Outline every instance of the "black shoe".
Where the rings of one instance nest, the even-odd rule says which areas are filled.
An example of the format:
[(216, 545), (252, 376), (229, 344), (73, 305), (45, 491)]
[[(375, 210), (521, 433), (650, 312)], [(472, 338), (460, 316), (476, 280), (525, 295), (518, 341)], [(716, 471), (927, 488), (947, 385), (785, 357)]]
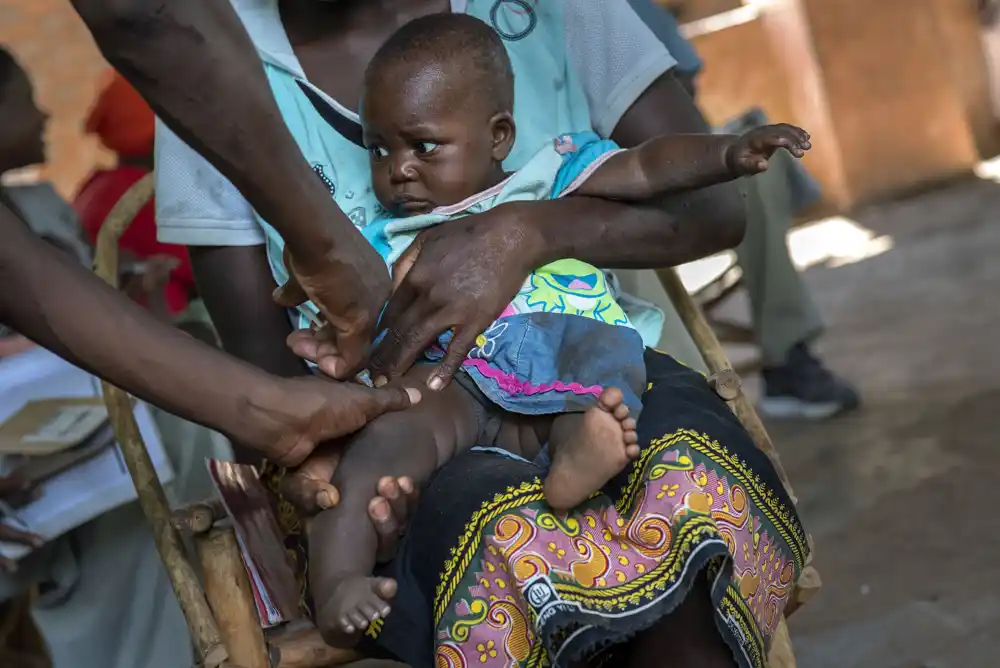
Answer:
[(762, 414), (774, 418), (801, 418), (813, 420), (821, 420), (858, 408), (860, 404), (860, 398), (856, 390), (845, 381), (837, 377), (814, 356), (805, 344), (799, 343), (788, 352), (785, 365), (762, 369), (765, 386), (765, 395), (758, 406)]

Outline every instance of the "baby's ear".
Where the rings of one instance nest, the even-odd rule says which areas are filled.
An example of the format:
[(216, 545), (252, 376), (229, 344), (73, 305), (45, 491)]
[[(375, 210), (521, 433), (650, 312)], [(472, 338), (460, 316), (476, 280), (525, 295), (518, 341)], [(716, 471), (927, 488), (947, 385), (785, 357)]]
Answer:
[(494, 160), (501, 162), (507, 158), (513, 147), (516, 136), (516, 128), (511, 112), (501, 112), (494, 115), (490, 121), (493, 139), (493, 156)]

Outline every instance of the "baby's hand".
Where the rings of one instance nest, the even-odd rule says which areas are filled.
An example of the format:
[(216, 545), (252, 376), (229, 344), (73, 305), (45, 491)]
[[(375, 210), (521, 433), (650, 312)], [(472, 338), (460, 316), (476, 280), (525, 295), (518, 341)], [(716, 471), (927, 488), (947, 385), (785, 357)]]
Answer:
[(728, 149), (726, 155), (726, 164), (735, 177), (753, 175), (767, 170), (769, 160), (776, 150), (785, 147), (795, 158), (800, 158), (811, 148), (810, 135), (800, 128), (787, 124), (777, 124), (764, 126), (750, 130), (737, 139)]

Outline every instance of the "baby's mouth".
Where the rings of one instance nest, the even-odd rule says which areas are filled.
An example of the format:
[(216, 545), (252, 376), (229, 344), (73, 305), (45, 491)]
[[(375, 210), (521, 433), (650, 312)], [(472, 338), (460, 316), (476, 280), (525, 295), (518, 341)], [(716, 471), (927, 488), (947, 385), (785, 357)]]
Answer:
[(429, 212), (435, 208), (435, 204), (428, 200), (408, 195), (401, 195), (394, 199), (393, 204), (393, 208), (398, 212), (407, 215), (415, 215)]

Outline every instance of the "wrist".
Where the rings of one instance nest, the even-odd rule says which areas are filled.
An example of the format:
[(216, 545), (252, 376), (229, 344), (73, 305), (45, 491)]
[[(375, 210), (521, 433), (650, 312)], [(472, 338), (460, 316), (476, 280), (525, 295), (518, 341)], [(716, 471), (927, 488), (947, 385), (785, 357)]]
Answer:
[(736, 156), (738, 143), (741, 137), (740, 135), (724, 135), (722, 138), (720, 156), (721, 162), (724, 172), (734, 178), (737, 178), (743, 175)]
[(550, 232), (552, 226), (546, 224), (551, 212), (547, 202), (511, 202), (500, 206), (497, 210), (502, 210), (509, 215), (504, 218), (511, 227), (507, 238), (512, 239), (517, 250), (517, 258), (522, 260), (526, 273), (567, 256)]
[(283, 388), (285, 379), (254, 370), (251, 376), (245, 380), (241, 390), (236, 395), (235, 423), (229, 434), (236, 442), (253, 447), (269, 458), (279, 457), (288, 446), (282, 443), (293, 430), (292, 426), (295, 420), (292, 414), (285, 406), (285, 400), (289, 394)]

